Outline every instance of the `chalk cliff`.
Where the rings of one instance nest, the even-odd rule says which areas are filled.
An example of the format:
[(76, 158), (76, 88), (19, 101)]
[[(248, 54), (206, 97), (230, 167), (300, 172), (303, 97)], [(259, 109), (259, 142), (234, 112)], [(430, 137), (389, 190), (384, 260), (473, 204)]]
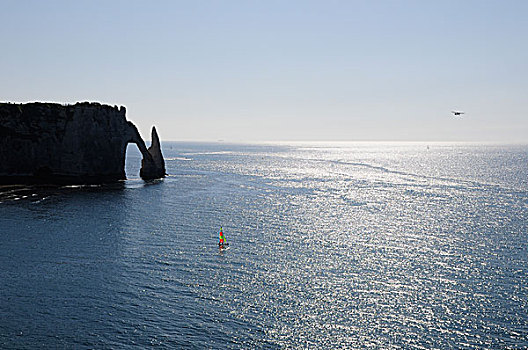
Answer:
[(125, 156), (127, 143), (136, 143), (143, 156), (141, 176), (148, 180), (165, 176), (165, 168), (157, 134), (153, 128), (153, 145), (149, 151), (134, 124), (126, 120), (126, 111), (124, 107), (110, 106), (85, 102), (68, 105), (35, 102), (24, 104), (0, 103), (0, 184), (27, 183), (97, 183), (114, 181), (125, 179)]

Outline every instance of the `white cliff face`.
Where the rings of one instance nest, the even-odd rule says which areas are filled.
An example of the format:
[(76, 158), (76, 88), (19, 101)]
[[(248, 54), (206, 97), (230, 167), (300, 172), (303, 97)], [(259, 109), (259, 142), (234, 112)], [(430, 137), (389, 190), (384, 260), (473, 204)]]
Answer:
[(73, 105), (64, 105), (48, 103), (0, 104), (0, 183), (35, 182), (79, 183), (94, 183), (121, 180), (125, 178), (125, 155), (127, 143), (133, 142), (137, 144), (144, 157), (152, 158), (136, 128), (132, 123), (126, 120), (126, 111), (124, 107), (116, 107), (86, 102)]

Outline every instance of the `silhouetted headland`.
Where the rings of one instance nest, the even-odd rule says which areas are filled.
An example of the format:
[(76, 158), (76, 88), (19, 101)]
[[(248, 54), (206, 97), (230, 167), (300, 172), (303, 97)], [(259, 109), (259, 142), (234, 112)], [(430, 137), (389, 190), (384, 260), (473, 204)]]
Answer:
[(129, 143), (136, 143), (143, 157), (140, 175), (145, 181), (165, 177), (165, 166), (157, 133), (153, 126), (152, 133), (152, 145), (148, 150), (134, 123), (126, 120), (126, 107), (109, 106), (98, 103), (82, 102), (70, 105), (34, 102), (21, 104), (15, 103), (0, 103), (0, 184), (34, 183), (39, 184), (91, 184), (112, 182), (125, 179), (125, 162), (126, 148)]

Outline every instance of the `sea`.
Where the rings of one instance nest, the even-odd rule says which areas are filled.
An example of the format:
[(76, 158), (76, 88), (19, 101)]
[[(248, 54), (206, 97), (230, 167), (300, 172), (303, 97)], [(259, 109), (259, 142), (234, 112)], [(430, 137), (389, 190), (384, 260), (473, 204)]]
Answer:
[[(528, 145), (465, 143), (302, 142), (249, 144), (166, 142), (162, 144), (168, 176), (161, 180), (145, 182), (138, 177), (141, 159), (135, 144), (127, 147), (127, 181), (100, 186), (30, 187), (3, 187), (0, 191), (0, 349), (498, 349), (528, 349)], [(229, 244), (229, 250), (218, 249), (218, 232), (221, 226)]]

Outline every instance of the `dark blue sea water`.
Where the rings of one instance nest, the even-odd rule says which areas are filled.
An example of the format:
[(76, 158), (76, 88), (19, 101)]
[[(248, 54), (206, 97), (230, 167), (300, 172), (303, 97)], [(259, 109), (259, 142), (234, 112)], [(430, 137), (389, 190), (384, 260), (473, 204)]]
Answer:
[[(115, 186), (1, 189), (0, 203), (0, 349), (72, 348), (184, 348), (239, 349), (256, 348), (489, 349), (528, 348), (528, 145), (391, 143), (326, 143), (246, 145), (183, 143), (163, 143), (163, 151), (169, 176), (161, 181), (146, 183), (138, 178), (140, 159), (135, 146), (129, 147), (127, 165), (128, 180)], [(222, 224), (231, 248), (221, 253), (217, 246), (217, 231)]]

